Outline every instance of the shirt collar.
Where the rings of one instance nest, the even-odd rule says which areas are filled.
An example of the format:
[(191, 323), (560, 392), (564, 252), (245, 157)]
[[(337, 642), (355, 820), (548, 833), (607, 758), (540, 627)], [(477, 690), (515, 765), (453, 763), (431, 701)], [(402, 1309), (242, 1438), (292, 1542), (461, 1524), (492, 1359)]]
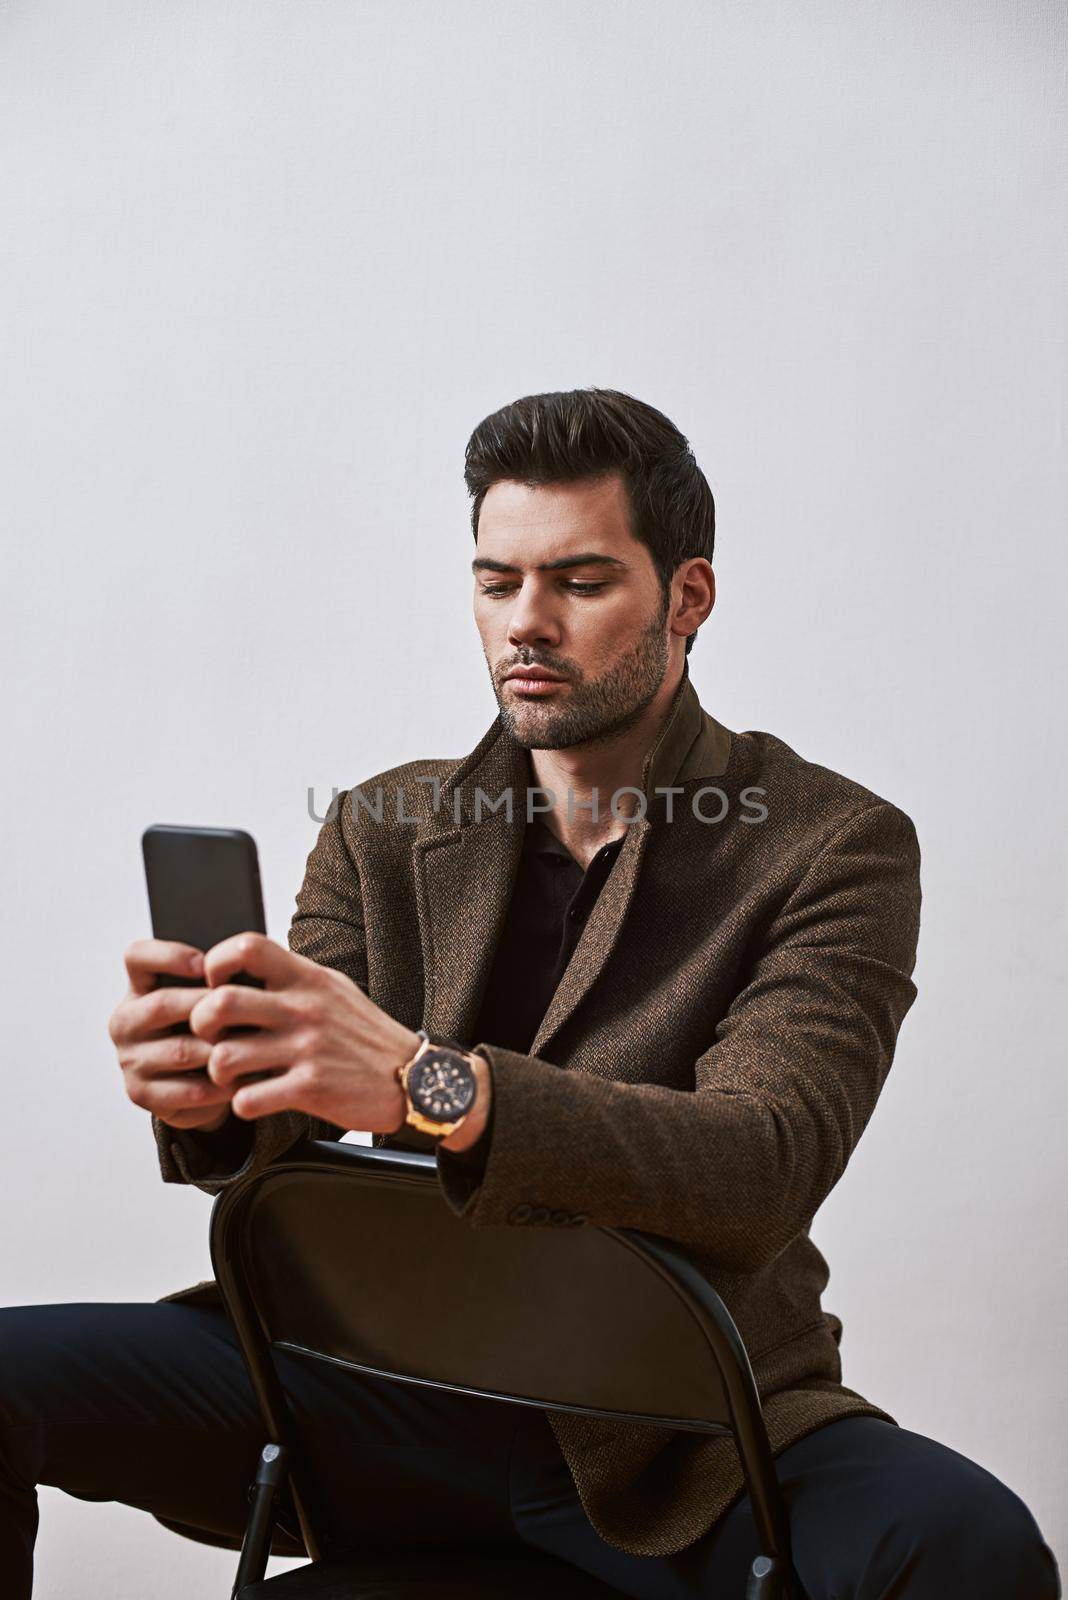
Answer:
[(578, 865), (571, 853), (548, 825), (541, 815), (535, 814), (526, 825), (523, 846), (524, 853), (543, 853), (560, 855), (573, 864)]

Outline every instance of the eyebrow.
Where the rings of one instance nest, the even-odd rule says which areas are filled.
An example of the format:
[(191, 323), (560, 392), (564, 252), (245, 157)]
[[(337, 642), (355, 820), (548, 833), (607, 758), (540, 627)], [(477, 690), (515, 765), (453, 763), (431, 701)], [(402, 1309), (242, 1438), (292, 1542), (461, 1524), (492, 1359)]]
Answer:
[[(566, 557), (550, 562), (538, 564), (536, 571), (557, 571), (579, 566), (595, 565), (599, 566), (625, 568), (628, 563), (607, 555), (595, 552), (582, 552), (575, 555)], [(484, 570), (506, 573), (519, 573), (522, 568), (487, 557), (476, 557), (472, 563), (472, 573)]]

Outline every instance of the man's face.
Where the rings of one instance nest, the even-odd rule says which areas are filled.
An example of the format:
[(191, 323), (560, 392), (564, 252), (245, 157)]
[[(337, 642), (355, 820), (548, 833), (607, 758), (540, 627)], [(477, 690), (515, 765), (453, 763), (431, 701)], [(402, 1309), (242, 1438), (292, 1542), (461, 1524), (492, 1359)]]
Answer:
[[(671, 657), (668, 612), (650, 552), (630, 531), (628, 496), (621, 478), (615, 474), (606, 478), (531, 488), (509, 480), (490, 487), (481, 506), (475, 561), (474, 614), (503, 721), (515, 739), (527, 749), (561, 749), (608, 738), (633, 725), (652, 702), (665, 679)], [(509, 676), (515, 669), (538, 667), (554, 674), (556, 681), (534, 684)]]

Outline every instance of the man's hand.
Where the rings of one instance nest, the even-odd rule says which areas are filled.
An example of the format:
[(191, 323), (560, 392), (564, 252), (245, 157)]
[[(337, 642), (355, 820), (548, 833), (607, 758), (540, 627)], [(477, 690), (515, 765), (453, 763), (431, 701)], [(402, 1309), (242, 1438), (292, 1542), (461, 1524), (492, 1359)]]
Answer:
[[(190, 1028), (206, 1054), (209, 1079), (240, 1119), (253, 1119), (281, 1111), (301, 1111), (344, 1128), (379, 1133), (397, 1133), (404, 1121), (406, 1101), (394, 1074), (418, 1048), (419, 1036), (384, 1012), (347, 976), (286, 949), (265, 936), (251, 932), (234, 935), (206, 952), (203, 969), (208, 992), (200, 995), (189, 1014)], [(227, 981), (241, 971), (264, 981), (262, 990)], [(222, 1038), (226, 1029), (251, 1026), (260, 1032), (236, 1038)], [(260, 1082), (238, 1084), (238, 1080), (252, 1073), (271, 1073)]]
[(172, 1034), (172, 1025), (189, 1021), (192, 1010), (207, 993), (206, 985), (156, 987), (156, 974), (204, 979), (204, 954), (184, 943), (146, 939), (133, 942), (123, 954), (130, 987), (109, 1018), (109, 1034), (115, 1045), (129, 1099), (175, 1129), (217, 1130), (228, 1118), (231, 1091), (216, 1084), (206, 1073), (212, 1047), (192, 1033)]

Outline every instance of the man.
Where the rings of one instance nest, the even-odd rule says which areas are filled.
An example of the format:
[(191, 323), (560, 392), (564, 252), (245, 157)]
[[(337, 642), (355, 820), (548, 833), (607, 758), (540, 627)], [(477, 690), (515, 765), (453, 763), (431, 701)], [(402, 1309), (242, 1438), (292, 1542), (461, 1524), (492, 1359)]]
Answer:
[[(528, 397), (484, 420), (468, 444), (466, 477), (473, 499), (475, 615), (500, 715), (467, 759), (410, 762), (340, 794), (311, 854), (286, 950), (260, 935), (238, 935), (206, 953), (144, 939), (125, 952), (131, 987), (110, 1021), (129, 1096), (152, 1114), (164, 1178), (214, 1191), (305, 1137), (355, 1129), (436, 1152), (443, 1200), (474, 1227), (620, 1225), (668, 1236), (688, 1249), (731, 1308), (751, 1356), (789, 1509), (798, 1575), (811, 1596), (1042, 1599), (1060, 1593), (1054, 1561), (1026, 1505), (991, 1474), (941, 1444), (909, 1431), (841, 1382), (841, 1322), (819, 1304), (828, 1271), (807, 1230), (871, 1116), (909, 1006), (920, 910), (919, 851), (912, 821), (888, 800), (800, 755), (768, 732), (733, 733), (699, 706), (686, 656), (714, 604), (712, 494), (683, 436), (661, 413), (621, 393), (592, 390)], [(741, 1594), (755, 1544), (731, 1441), (607, 1423), (427, 1391), (281, 1358), (303, 1437), (329, 1466), (330, 1528), (340, 1541), (521, 1538), (637, 1597)], [(4, 1314), (1, 1548), (13, 1595), (29, 1594), (35, 1482), (144, 1507), (162, 1518), (225, 1536), (239, 1532), (260, 1429), (233, 1339), (209, 1285), (157, 1305), (21, 1308)], [(203, 977), (201, 987), (156, 987), (158, 973)], [(242, 968), (264, 979), (262, 991), (227, 982)]]

